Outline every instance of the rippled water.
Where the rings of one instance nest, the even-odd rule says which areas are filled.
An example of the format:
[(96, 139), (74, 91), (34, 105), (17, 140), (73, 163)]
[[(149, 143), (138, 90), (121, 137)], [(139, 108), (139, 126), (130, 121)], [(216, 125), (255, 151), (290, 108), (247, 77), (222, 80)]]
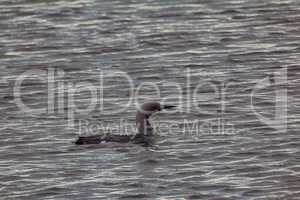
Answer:
[[(63, 0), (58, 1), (36, 0), (1, 0), (0, 5), (0, 88), (1, 131), (0, 138), (0, 193), (2, 199), (287, 199), (300, 199), (300, 138), (299, 133), (300, 111), (299, 107), (300, 91), (300, 4), (298, 0), (238, 0), (216, 1), (201, 0), (177, 1), (125, 1)], [(120, 113), (113, 112), (132, 95), (124, 78), (117, 78), (118, 71), (126, 72), (132, 79), (135, 89), (142, 83), (149, 82), (154, 83), (160, 88), (160, 97), (151, 86), (142, 88), (138, 99), (142, 102), (149, 98), (159, 100), (168, 97), (169, 102), (178, 104), (178, 110), (174, 113), (162, 113), (154, 117), (153, 122), (178, 123), (167, 135), (159, 137), (155, 146), (147, 148), (132, 144), (108, 144), (76, 146), (71, 142), (77, 138), (78, 130), (70, 125), (70, 112), (73, 108), (68, 105), (67, 88), (60, 89), (59, 83), (72, 84), (87, 82), (95, 86), (99, 85), (99, 72), (104, 78), (103, 110), (96, 109), (87, 114), (74, 113), (74, 121), (85, 119), (108, 123), (124, 119), (134, 124), (135, 108), (132, 103), (127, 110)], [(27, 76), (22, 84), (22, 101), (32, 109), (47, 108), (48, 94), (54, 94), (55, 102), (53, 109), (48, 107), (48, 113), (25, 113), (18, 105), (14, 89), (23, 72), (32, 72), (35, 76)], [(284, 130), (272, 117), (276, 116), (277, 97), (287, 94), (287, 98), (278, 99), (287, 103), (287, 126)], [(200, 135), (180, 128), (187, 121), (195, 121), (202, 123)], [(76, 92), (76, 106), (86, 107), (91, 100), (89, 93)], [(47, 75), (55, 72), (55, 78), (48, 81), (54, 85), (48, 92)], [(252, 103), (251, 96), (254, 87), (264, 85), (256, 91)], [(181, 94), (170, 82), (178, 83), (182, 89)], [(224, 98), (217, 93), (218, 89), (226, 89)], [(219, 120), (224, 127), (225, 133), (217, 129)], [(178, 103), (179, 94), (183, 96), (182, 102)], [(200, 85), (194, 96), (188, 91), (194, 91)], [(262, 120), (261, 115), (271, 121)], [(282, 109), (279, 118), (285, 113)]]

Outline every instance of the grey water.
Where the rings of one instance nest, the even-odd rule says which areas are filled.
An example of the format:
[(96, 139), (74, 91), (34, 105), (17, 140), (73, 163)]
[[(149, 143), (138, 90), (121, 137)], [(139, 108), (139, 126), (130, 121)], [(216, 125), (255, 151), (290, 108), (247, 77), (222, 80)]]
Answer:
[[(210, 0), (165, 1), (153, 0), (130, 1), (106, 0), (0, 0), (0, 199), (156, 199), (160, 200), (175, 199), (300, 199), (300, 2), (296, 0)], [(150, 100), (163, 100), (177, 105), (178, 109), (172, 112), (155, 114), (152, 124), (176, 124), (170, 128), (161, 128), (154, 146), (146, 147), (134, 144), (105, 143), (97, 145), (76, 146), (73, 142), (79, 134), (79, 122), (87, 121), (94, 125), (116, 123), (122, 119), (134, 124), (137, 100), (143, 102)], [(83, 112), (95, 99), (99, 102), (90, 112)], [(135, 99), (126, 108), (120, 111), (129, 100)], [(90, 91), (96, 89), (96, 98)], [(125, 75), (133, 81), (128, 81)]]

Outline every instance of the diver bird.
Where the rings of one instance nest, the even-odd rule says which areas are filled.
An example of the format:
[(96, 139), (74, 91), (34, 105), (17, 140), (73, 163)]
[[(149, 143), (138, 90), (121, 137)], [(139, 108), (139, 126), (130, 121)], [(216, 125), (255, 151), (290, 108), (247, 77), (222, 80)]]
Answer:
[(136, 119), (137, 133), (134, 135), (125, 135), (107, 134), (99, 135), (83, 136), (79, 136), (77, 140), (76, 139), (75, 144), (79, 145), (90, 144), (98, 144), (102, 142), (114, 142), (125, 143), (129, 142), (136, 143), (144, 145), (151, 145), (153, 142), (153, 129), (149, 121), (150, 116), (155, 113), (160, 111), (174, 108), (176, 106), (170, 105), (164, 105), (158, 102), (147, 102), (142, 105), (138, 110), (136, 115)]

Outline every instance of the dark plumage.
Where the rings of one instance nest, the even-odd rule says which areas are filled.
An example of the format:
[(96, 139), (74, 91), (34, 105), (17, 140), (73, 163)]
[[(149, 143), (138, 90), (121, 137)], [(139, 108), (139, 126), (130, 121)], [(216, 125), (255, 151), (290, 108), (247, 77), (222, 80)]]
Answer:
[(161, 105), (160, 103), (156, 102), (149, 102), (144, 104), (143, 104), (141, 108), (137, 111), (136, 120), (136, 122), (138, 133), (134, 135), (124, 135), (106, 134), (100, 135), (84, 136), (80, 136), (75, 142), (75, 144), (79, 145), (90, 144), (98, 144), (102, 142), (111, 142), (126, 143), (131, 142), (140, 144), (145, 145), (147, 146), (152, 144), (154, 140), (153, 135), (153, 129), (149, 121), (149, 117), (154, 113), (162, 110), (163, 109), (170, 109), (175, 107), (176, 106), (166, 105)]

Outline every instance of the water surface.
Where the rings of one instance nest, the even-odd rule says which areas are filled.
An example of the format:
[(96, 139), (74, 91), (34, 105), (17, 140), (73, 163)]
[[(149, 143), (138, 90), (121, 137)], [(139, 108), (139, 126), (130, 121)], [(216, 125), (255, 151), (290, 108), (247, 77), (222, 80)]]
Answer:
[[(0, 138), (0, 193), (3, 199), (235, 199), (300, 199), (300, 138), (299, 133), (300, 111), (299, 106), (300, 66), (300, 5), (298, 0), (278, 0), (254, 1), (240, 0), (214, 1), (201, 0), (177, 1), (126, 1), (62, 0), (58, 1), (36, 0), (3, 0), (0, 4), (0, 88), (1, 131)], [(101, 123), (108, 123), (124, 119), (134, 124), (135, 107), (132, 103), (126, 111), (119, 113), (112, 113), (132, 95), (125, 78), (117, 78), (117, 71), (126, 72), (132, 79), (135, 88), (144, 82), (156, 83), (161, 92), (159, 97), (151, 87), (144, 87), (138, 97), (141, 102), (150, 99), (160, 100), (168, 96), (170, 102), (178, 104), (178, 91), (169, 82), (178, 83), (182, 88), (183, 98), (176, 113), (163, 113), (155, 116), (153, 122), (175, 123), (180, 125), (159, 138), (155, 146), (147, 148), (132, 144), (105, 144), (86, 146), (76, 146), (72, 143), (79, 133), (76, 127), (70, 127), (68, 111), (74, 109), (68, 105), (67, 88), (61, 89), (57, 83), (74, 84), (87, 82), (95, 86), (99, 85), (99, 74), (103, 73), (104, 81), (103, 110), (96, 109), (87, 115), (80, 113), (74, 114), (74, 120), (88, 119)], [(14, 93), (14, 87), (21, 74), (32, 69), (36, 76), (28, 76), (21, 86), (23, 102), (32, 109), (47, 108), (48, 98), (47, 73), (55, 72), (54, 87), (49, 91), (56, 95), (53, 112), (40, 114), (25, 113), (18, 107)], [(263, 116), (272, 120), (275, 115), (277, 91), (287, 91), (287, 130), (278, 129), (279, 124), (267, 124), (257, 116)], [(200, 134), (182, 129), (184, 121), (199, 120), (202, 125)], [(75, 105), (84, 108), (91, 99), (88, 93), (77, 92)], [(266, 87), (259, 89), (251, 104), (251, 93), (259, 81), (268, 80)], [(227, 87), (223, 101), (212, 86)], [(203, 84), (196, 96), (188, 96), (199, 84)], [(215, 128), (219, 121), (223, 122), (225, 133)], [(286, 81), (277, 83), (277, 77), (286, 77)], [(225, 102), (223, 111), (220, 102)], [(195, 105), (202, 109), (195, 110)], [(187, 74), (191, 76), (188, 83)]]

